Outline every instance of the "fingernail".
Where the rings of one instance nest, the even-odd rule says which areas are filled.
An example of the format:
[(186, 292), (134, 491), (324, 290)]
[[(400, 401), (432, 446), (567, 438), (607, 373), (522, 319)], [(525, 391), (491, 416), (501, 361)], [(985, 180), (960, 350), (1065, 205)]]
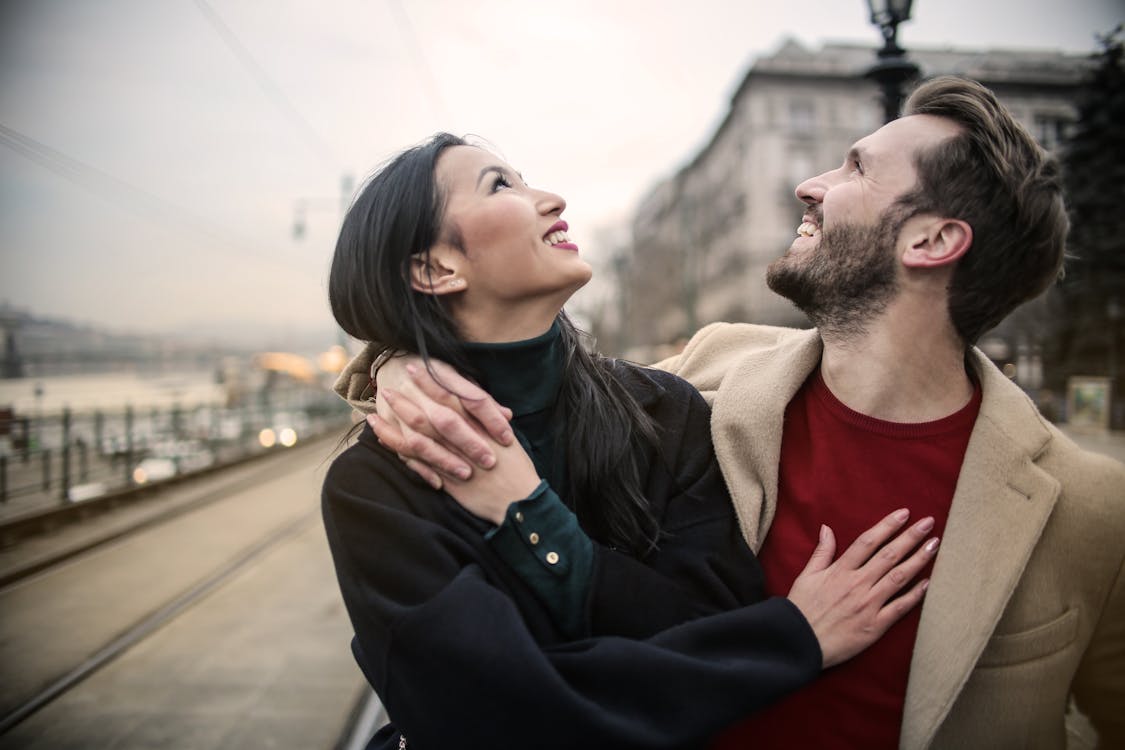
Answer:
[(921, 585), (921, 589), (923, 592), (928, 589), (929, 583), (930, 585), (930, 579), (926, 579), (922, 581)]
[(828, 527), (823, 524), (820, 526), (819, 537), (819, 541), (823, 543), (827, 540)]
[(506, 430), (501, 434), (501, 439), (504, 444), (510, 444), (514, 438), (514, 434), (510, 430)]
[(903, 523), (909, 518), (910, 512), (909, 510), (904, 508), (897, 511), (893, 514), (893, 519), (900, 523)]
[(430, 482), (432, 487), (436, 490), (440, 490), (442, 487), (442, 481), (438, 478), (433, 478)]
[(925, 551), (929, 553), (933, 553), (936, 549), (939, 542), (938, 538), (932, 538), (925, 546)]
[(489, 469), (493, 467), (496, 462), (496, 458), (491, 454), (484, 454), (480, 459), (479, 464), (484, 468)]
[(385, 388), (381, 390), (384, 397), (387, 402), (393, 402), (396, 397), (396, 393), (391, 389)]
[(470, 470), (464, 467), (460, 467), (454, 472), (457, 477), (462, 480), (467, 480), (470, 478), (471, 474)]
[(934, 519), (931, 517), (927, 517), (918, 523), (916, 528), (921, 533), (928, 533), (934, 527), (935, 523)]
[(415, 365), (411, 364), (406, 364), (405, 368), (408, 374), (412, 376), (417, 373), (417, 369)]

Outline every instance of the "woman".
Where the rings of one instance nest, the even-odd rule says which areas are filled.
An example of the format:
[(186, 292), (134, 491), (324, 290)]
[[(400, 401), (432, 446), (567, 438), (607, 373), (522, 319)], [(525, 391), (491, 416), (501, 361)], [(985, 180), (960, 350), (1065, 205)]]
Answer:
[[(343, 329), (356, 338), (451, 363), (513, 409), (517, 444), (500, 449), (496, 468), (466, 482), (446, 480), (446, 494), (424, 484), (367, 430), (332, 465), (323, 487), (325, 524), (344, 598), (355, 629), (354, 655), (394, 721), (375, 741), (401, 747), (684, 747), (698, 744), (726, 725), (814, 678), (819, 671), (862, 650), (921, 597), (922, 583), (887, 605), (900, 580), (909, 580), (933, 556), (932, 546), (910, 552), (924, 536), (915, 524), (870, 561), (859, 543), (830, 565), (833, 549), (829, 530), (788, 597), (764, 600), (756, 560), (742, 540), (710, 444), (707, 407), (693, 388), (672, 376), (589, 355), (561, 306), (592, 274), (567, 236), (561, 197), (531, 188), (497, 156), (443, 133), (392, 160), (366, 185), (345, 218), (328, 282), (333, 312)], [(347, 367), (337, 387), (358, 407), (371, 411), (372, 347)], [(886, 542), (907, 520), (905, 510), (873, 527), (866, 542)]]

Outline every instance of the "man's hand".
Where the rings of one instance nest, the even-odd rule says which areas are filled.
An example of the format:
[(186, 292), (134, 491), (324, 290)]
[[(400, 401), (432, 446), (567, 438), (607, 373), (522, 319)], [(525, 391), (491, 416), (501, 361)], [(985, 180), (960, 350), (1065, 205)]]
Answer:
[(892, 599), (936, 554), (938, 541), (935, 537), (910, 554), (934, 527), (934, 518), (924, 518), (889, 542), (886, 541), (908, 520), (909, 511), (901, 510), (886, 517), (878, 524), (865, 532), (834, 562), (835, 538), (828, 526), (821, 526), (820, 540), (805, 568), (794, 583), (787, 597), (802, 611), (820, 642), (825, 668), (845, 661), (871, 645), (908, 611), (919, 603), (929, 580), (920, 581), (904, 594)]
[(505, 446), (492, 442), (492, 449), (497, 455), (496, 465), (488, 471), (478, 471), (466, 482), (452, 477), (445, 480), (444, 485), (446, 492), (471, 514), (489, 521), (497, 527), (503, 523), (511, 503), (527, 498), (539, 485), (541, 480), (531, 460), (519, 442), (514, 440), (511, 445)]
[(472, 476), (474, 466), (489, 470), (497, 462), (492, 440), (503, 446), (510, 446), (515, 439), (510, 426), (511, 412), (494, 401), (488, 393), (443, 362), (431, 360), (432, 375), (419, 356), (410, 355), (391, 359), (380, 368), (376, 377), (376, 413), (367, 418), (381, 443), (399, 455), (409, 467), (435, 488), (442, 488), (443, 476), (466, 481)]

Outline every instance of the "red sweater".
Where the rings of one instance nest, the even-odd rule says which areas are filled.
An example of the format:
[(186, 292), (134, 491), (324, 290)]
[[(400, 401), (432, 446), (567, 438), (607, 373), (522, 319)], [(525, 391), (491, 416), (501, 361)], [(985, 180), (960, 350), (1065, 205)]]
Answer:
[[(893, 423), (871, 418), (849, 409), (831, 394), (818, 371), (808, 380), (787, 407), (781, 448), (777, 512), (759, 555), (769, 594), (785, 595), (815, 547), (821, 522), (834, 529), (839, 555), (864, 531), (890, 512), (905, 507), (911, 510), (911, 522), (932, 515), (937, 523), (931, 536), (942, 535), (968, 441), (982, 400), (979, 385), (966, 407), (938, 421), (914, 424)], [(920, 606), (906, 615), (874, 645), (850, 661), (825, 671), (818, 681), (726, 731), (712, 746), (718, 750), (741, 748), (897, 748), (911, 655), (920, 617)], [(921, 575), (931, 574), (928, 566)]]

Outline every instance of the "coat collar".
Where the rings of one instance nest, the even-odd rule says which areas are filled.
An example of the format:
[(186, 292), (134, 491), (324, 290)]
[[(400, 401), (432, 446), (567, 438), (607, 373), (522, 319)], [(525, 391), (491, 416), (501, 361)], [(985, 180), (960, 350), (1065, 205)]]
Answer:
[[(1059, 482), (1034, 463), (1047, 448), (1052, 436), (1032, 402), (975, 348), (967, 358), (982, 386), (982, 404), (961, 469), (942, 543), (924, 603), (910, 670), (901, 739), (902, 748), (923, 748), (930, 744), (992, 634), (1038, 540), (1060, 492)], [(713, 428), (716, 450), (728, 481), (744, 535), (754, 549), (759, 549), (775, 514), (784, 409), (820, 361), (823, 347), (816, 330), (786, 332), (771, 346), (751, 351), (728, 372), (714, 402)]]
[(1035, 463), (1050, 443), (1051, 434), (1031, 400), (976, 349), (968, 360), (980, 379), (983, 395), (980, 414), (971, 435), (953, 499), (943, 539), (925, 599), (910, 670), (901, 738), (902, 748), (924, 748), (930, 744), (968, 678), (1001, 617), (1060, 494), (1060, 483)]
[[(369, 343), (346, 364), (333, 385), (332, 391), (362, 415), (375, 412), (375, 387), (372, 369), (378, 366), (382, 349), (376, 345)], [(665, 394), (667, 389), (653, 376), (644, 374), (646, 369), (615, 359), (611, 365), (616, 375), (629, 385), (630, 392), (642, 408), (649, 407)]]
[(786, 407), (819, 362), (823, 345), (816, 330), (785, 330), (771, 346), (754, 349), (739, 360), (724, 377), (713, 404), (712, 431), (717, 457), (724, 471), (744, 536), (755, 551), (759, 549), (773, 519), (776, 506), (782, 427)]
[(373, 413), (375, 409), (375, 389), (371, 370), (382, 349), (369, 343), (353, 358), (344, 367), (333, 386), (333, 391), (353, 408), (363, 414)]

